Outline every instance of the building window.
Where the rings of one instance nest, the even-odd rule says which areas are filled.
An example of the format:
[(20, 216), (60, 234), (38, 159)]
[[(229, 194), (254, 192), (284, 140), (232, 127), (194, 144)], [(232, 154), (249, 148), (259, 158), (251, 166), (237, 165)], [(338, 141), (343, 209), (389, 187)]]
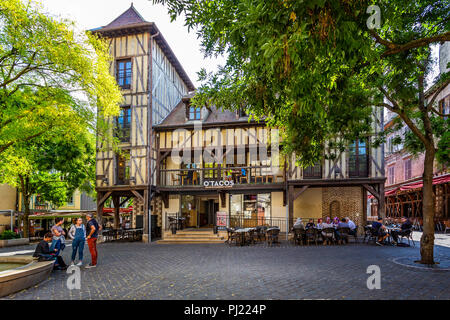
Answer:
[(191, 120), (201, 120), (201, 109), (197, 107), (189, 106), (189, 115), (188, 119)]
[(320, 163), (318, 163), (313, 166), (310, 166), (303, 169), (303, 178), (306, 179), (314, 179), (314, 178), (318, 179), (322, 178), (322, 168)]
[(394, 184), (395, 178), (395, 168), (394, 166), (390, 166), (389, 168), (388, 166), (388, 184)]
[(265, 219), (271, 219), (271, 193), (262, 193), (260, 194), (230, 194), (230, 220), (233, 225), (233, 221), (238, 224), (247, 226), (256, 225), (265, 225)]
[(132, 71), (132, 64), (131, 59), (127, 59), (125, 60), (121, 60), (117, 61), (117, 82), (119, 86), (125, 89), (129, 89), (131, 85)]
[(67, 202), (67, 206), (74, 206), (74, 195), (72, 194), (68, 196)]
[(357, 140), (349, 146), (349, 177), (368, 177), (368, 157), (366, 147), (366, 142), (363, 140)]
[(404, 170), (405, 180), (407, 180), (411, 179), (412, 174), (411, 171), (411, 159), (407, 159), (405, 160), (404, 161)]
[(122, 107), (120, 111), (120, 113), (118, 117), (116, 117), (116, 122), (115, 137), (119, 138), (121, 142), (129, 142), (130, 140), (131, 118), (131, 110), (129, 106), (127, 107)]
[(450, 95), (447, 95), (446, 97), (439, 101), (439, 112), (445, 116), (442, 117), (446, 120), (450, 114)]
[(130, 156), (130, 151), (128, 150), (123, 150), (121, 154), (116, 155), (116, 184), (119, 185), (124, 185), (129, 184), (130, 174), (130, 166), (129, 162)]

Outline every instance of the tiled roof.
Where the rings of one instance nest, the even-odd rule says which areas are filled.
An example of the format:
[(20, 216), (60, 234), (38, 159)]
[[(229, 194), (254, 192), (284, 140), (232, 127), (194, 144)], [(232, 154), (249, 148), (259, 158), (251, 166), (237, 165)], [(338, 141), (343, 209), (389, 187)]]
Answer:
[[(235, 112), (228, 110), (222, 110), (213, 106), (212, 106), (206, 118), (200, 121), (204, 125), (215, 125), (219, 126), (222, 124), (229, 124), (233, 123), (240, 124), (244, 124), (249, 122), (249, 117), (237, 117)], [(167, 117), (163, 120), (161, 124), (157, 125), (156, 128), (161, 129), (173, 127), (193, 126), (194, 121), (186, 121), (186, 110), (185, 101), (189, 100), (190, 97), (183, 97), (182, 101), (177, 105)]]
[(123, 13), (109, 24), (102, 28), (113, 28), (120, 27), (128, 25), (137, 24), (144, 22), (147, 22), (137, 11), (132, 4), (130, 8)]
[(172, 64), (181, 78), (187, 86), (188, 90), (193, 91), (195, 87), (168, 44), (156, 26), (153, 22), (147, 22), (132, 5), (132, 6), (109, 24), (99, 28), (91, 29), (90, 31), (101, 35), (104, 37), (112, 37), (120, 35), (137, 34), (144, 32), (149, 32), (154, 36), (156, 41), (161, 48), (168, 59)]

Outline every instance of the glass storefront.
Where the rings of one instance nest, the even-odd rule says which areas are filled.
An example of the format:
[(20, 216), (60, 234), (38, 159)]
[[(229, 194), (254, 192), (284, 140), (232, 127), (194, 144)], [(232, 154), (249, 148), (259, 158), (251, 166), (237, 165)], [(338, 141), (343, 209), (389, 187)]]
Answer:
[(266, 219), (270, 219), (271, 215), (271, 193), (262, 193), (260, 194), (230, 194), (230, 222), (237, 219), (242, 220), (243, 224), (241, 225), (249, 226), (254, 224), (257, 225), (263, 225)]

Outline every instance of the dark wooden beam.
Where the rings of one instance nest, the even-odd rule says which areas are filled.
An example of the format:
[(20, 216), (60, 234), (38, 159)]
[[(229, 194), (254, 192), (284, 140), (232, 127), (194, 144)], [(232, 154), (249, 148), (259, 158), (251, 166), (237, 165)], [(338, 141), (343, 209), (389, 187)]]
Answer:
[(305, 190), (306, 192), (306, 188), (307, 190), (309, 186), (307, 185), (303, 186), (300, 190), (295, 191), (295, 188), (294, 190), (295, 192), (293, 194), (293, 200), (297, 199)]
[(104, 203), (109, 197), (112, 193), (113, 192), (109, 191), (104, 195), (103, 196), (99, 201), (98, 200), (97, 206), (103, 206)]
[[(135, 190), (131, 190), (131, 191), (135, 196), (136, 197), (140, 199), (141, 201), (145, 201), (144, 197), (137, 191)], [(144, 191), (144, 196), (145, 194), (145, 189)]]
[(221, 204), (221, 208), (226, 208), (226, 193), (222, 192), (219, 192)]
[(367, 184), (363, 184), (363, 187), (368, 191), (379, 201), (380, 199), (380, 194), (371, 186)]

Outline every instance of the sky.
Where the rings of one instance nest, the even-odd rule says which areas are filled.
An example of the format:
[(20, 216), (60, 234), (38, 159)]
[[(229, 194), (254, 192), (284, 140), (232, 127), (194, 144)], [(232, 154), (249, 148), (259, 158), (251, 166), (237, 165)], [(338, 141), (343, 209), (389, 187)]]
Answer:
[[(201, 68), (205, 68), (209, 72), (216, 71), (218, 65), (224, 65), (226, 60), (222, 57), (205, 59), (201, 50), (200, 41), (197, 37), (193, 29), (189, 34), (187, 29), (184, 25), (184, 19), (180, 16), (176, 21), (171, 22), (167, 9), (161, 5), (153, 5), (153, 1), (145, 0), (40, 0), (49, 13), (56, 16), (69, 19), (76, 22), (77, 26), (80, 30), (92, 29), (106, 25), (112, 21), (129, 8), (132, 2), (137, 11), (148, 21), (156, 23), (157, 27), (163, 35), (193, 83), (197, 88), (199, 85), (197, 73)], [(438, 74), (437, 63), (433, 72), (427, 79), (428, 86), (432, 85), (432, 81)], [(433, 58), (437, 59), (438, 55), (438, 46), (433, 46)]]
[(175, 54), (188, 75), (197, 88), (200, 84), (198, 81), (197, 73), (201, 68), (205, 68), (208, 72), (217, 70), (217, 65), (223, 65), (226, 60), (222, 57), (205, 59), (201, 50), (200, 41), (197, 37), (193, 29), (189, 34), (187, 29), (184, 25), (184, 20), (180, 16), (176, 21), (171, 22), (167, 9), (161, 5), (153, 5), (153, 1), (143, 0), (40, 0), (48, 12), (55, 16), (63, 18), (67, 18), (75, 22), (80, 30), (92, 29), (103, 26), (108, 24), (129, 8), (132, 2), (134, 6), (137, 10), (147, 21), (155, 23)]

